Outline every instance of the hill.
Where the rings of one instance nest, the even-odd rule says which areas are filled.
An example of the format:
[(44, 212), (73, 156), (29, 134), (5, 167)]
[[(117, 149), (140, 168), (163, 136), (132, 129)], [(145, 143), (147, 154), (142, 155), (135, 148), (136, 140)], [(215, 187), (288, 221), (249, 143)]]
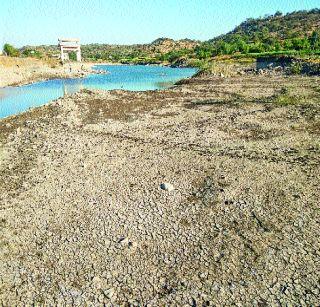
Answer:
[[(123, 45), (95, 44), (82, 45), (82, 51), (83, 59), (87, 61), (110, 62), (119, 62), (129, 64), (157, 64), (182, 66), (186, 65), (203, 67), (203, 65), (219, 56), (239, 57), (250, 57), (279, 54), (300, 55), (320, 55), (320, 9), (314, 9), (309, 11), (298, 11), (290, 13), (284, 15), (280, 12), (255, 19), (250, 18), (243, 22), (229, 33), (222, 35), (204, 42), (187, 39), (175, 40), (168, 38), (159, 38), (148, 44)], [(21, 54), (25, 56), (42, 57), (58, 57), (59, 51), (56, 45), (49, 46), (25, 47), (20, 50)]]
[(112, 61), (126, 63), (162, 63), (161, 55), (168, 53), (183, 50), (193, 50), (200, 42), (188, 39), (176, 40), (168, 38), (159, 38), (149, 44), (123, 45), (112, 45), (100, 44), (82, 45), (82, 53), (84, 58), (94, 60)]
[[(176, 40), (168, 38), (159, 38), (148, 44), (121, 45), (103, 44), (89, 44), (81, 46), (83, 59), (90, 61), (107, 61), (127, 63), (162, 63), (162, 54), (184, 50), (192, 50), (201, 42), (188, 39)], [(44, 45), (40, 46), (26, 46), (20, 49), (20, 52), (24, 55), (29, 55), (56, 57), (59, 55), (59, 50), (57, 45), (51, 45), (47, 46)]]
[(199, 41), (190, 40), (190, 39), (175, 40), (168, 38), (160, 38), (153, 41), (149, 46), (148, 44), (148, 49), (151, 51), (161, 53), (165, 53), (178, 50), (185, 49), (192, 49), (200, 43)]
[[(222, 54), (247, 53), (277, 52), (288, 51), (316, 51), (320, 49), (320, 9), (314, 9), (309, 11), (297, 11), (284, 15), (280, 12), (257, 19), (249, 18), (238, 26), (232, 31), (228, 33), (212, 39), (204, 43), (200, 48), (206, 50), (209, 56)], [(204, 57), (207, 55), (202, 52)]]
[(233, 30), (230, 34), (239, 34), (244, 36), (249, 41), (255, 41), (257, 38), (257, 33), (267, 34), (271, 37), (280, 40), (291, 39), (299, 37), (300, 38), (311, 35), (313, 31), (319, 30), (320, 26), (320, 9), (316, 9), (309, 11), (300, 11), (291, 13), (284, 15), (280, 12), (277, 12), (273, 15), (262, 18), (254, 19), (251, 18), (242, 23)]

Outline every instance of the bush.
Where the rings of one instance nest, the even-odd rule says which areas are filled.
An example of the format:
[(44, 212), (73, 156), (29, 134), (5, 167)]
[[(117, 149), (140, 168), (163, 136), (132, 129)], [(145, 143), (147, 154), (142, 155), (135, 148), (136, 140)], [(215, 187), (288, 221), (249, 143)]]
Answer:
[(315, 49), (320, 48), (320, 42), (319, 33), (315, 31), (313, 31), (310, 38), (309, 37), (310, 45), (312, 50), (317, 50)]
[(43, 55), (40, 51), (31, 49), (25, 49), (22, 53), (23, 56), (29, 57), (42, 58), (43, 56)]
[(77, 61), (77, 57), (76, 52), (73, 51), (69, 53), (69, 60), (73, 61)]
[(294, 74), (298, 75), (302, 73), (302, 64), (298, 62), (295, 62), (291, 64), (290, 69), (291, 73)]
[(196, 47), (195, 50), (195, 54), (197, 59), (206, 59), (211, 57), (214, 51), (213, 46), (209, 44), (203, 44), (201, 45)]
[(19, 55), (20, 54), (18, 49), (17, 49), (13, 46), (7, 43), (6, 43), (3, 48), (3, 52), (8, 56), (14, 57), (18, 57)]

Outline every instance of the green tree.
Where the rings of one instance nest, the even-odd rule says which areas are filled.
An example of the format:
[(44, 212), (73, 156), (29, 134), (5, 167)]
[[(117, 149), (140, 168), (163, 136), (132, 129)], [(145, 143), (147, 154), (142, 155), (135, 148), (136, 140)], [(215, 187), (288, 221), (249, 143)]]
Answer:
[(97, 60), (102, 59), (102, 57), (101, 53), (96, 53), (94, 56), (95, 59)]
[(242, 54), (243, 53), (247, 54), (249, 51), (249, 46), (245, 41), (241, 40), (239, 41), (238, 42), (237, 46), (238, 48), (238, 52), (239, 50)]
[(269, 36), (270, 31), (269, 30), (267, 27), (263, 27), (261, 32), (262, 34), (262, 39), (267, 39)]
[(69, 53), (69, 59), (72, 61), (76, 61), (77, 59), (76, 52), (73, 51)]
[(3, 51), (7, 56), (16, 57), (18, 57), (20, 53), (18, 52), (20, 51), (13, 46), (7, 43), (5, 45), (4, 43)]
[(262, 43), (254, 43), (256, 44), (251, 44), (249, 47), (249, 52), (252, 53), (261, 53), (265, 51), (264, 47)]
[(292, 41), (293, 49), (301, 51), (299, 50), (306, 50), (310, 49), (310, 45), (309, 41), (305, 38), (294, 38)]
[(213, 47), (211, 45), (207, 44), (203, 44), (201, 45), (196, 47), (195, 50), (196, 58), (201, 59), (206, 59), (211, 57), (213, 53)]
[(274, 49), (275, 47), (275, 51), (280, 51), (282, 48), (281, 44), (279, 44), (281, 43), (277, 41), (275, 44)]
[(228, 54), (227, 55), (232, 53), (232, 45), (221, 40), (222, 41), (218, 41), (216, 47), (216, 52), (215, 50), (216, 55), (224, 55)]
[(283, 15), (284, 14), (280, 11), (277, 11), (274, 15), (274, 17), (279, 17)]
[(31, 49), (25, 49), (22, 53), (23, 56), (29, 57), (42, 58), (43, 56), (43, 55), (40, 51)]
[(293, 48), (293, 44), (291, 39), (288, 39), (284, 41), (284, 49), (287, 50), (292, 50)]
[(310, 46), (312, 50), (316, 50), (319, 47), (320, 43), (319, 34), (315, 31), (313, 31), (309, 40), (310, 42)]

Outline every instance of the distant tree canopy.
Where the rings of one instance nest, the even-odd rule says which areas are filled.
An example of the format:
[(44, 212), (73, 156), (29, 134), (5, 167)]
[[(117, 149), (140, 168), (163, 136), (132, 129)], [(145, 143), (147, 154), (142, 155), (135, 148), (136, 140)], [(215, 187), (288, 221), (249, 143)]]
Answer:
[(320, 49), (320, 36), (318, 32), (314, 31), (313, 32), (309, 40), (311, 49), (314, 50)]
[(272, 15), (267, 15), (262, 18), (255, 19), (251, 18), (242, 23), (229, 33), (208, 41), (197, 47), (195, 51), (198, 58), (210, 57), (209, 53), (213, 56), (217, 55), (241, 53), (242, 54), (271, 52), (292, 51), (305, 52), (320, 51), (320, 45), (319, 41), (320, 33), (319, 23), (320, 17), (320, 9), (314, 9), (310, 11), (298, 11), (284, 15), (279, 11)]
[[(235, 56), (242, 55), (255, 57), (260, 54), (312, 54), (320, 55), (320, 9), (315, 9), (308, 11), (297, 11), (292, 13), (284, 14), (279, 11), (273, 14), (258, 18), (249, 18), (230, 32), (205, 42), (182, 40), (183, 42), (165, 38), (160, 38), (149, 44), (126, 45), (90, 44), (81, 46), (82, 55), (84, 59), (91, 61), (103, 61), (130, 64), (154, 64), (189, 65), (189, 63), (208, 63), (212, 57), (228, 55)], [(59, 53), (58, 47), (55, 44), (50, 46), (37, 46), (39, 47), (28, 46), (21, 50), (23, 56), (40, 57), (53, 56)], [(7, 55), (14, 56), (19, 55), (19, 51), (11, 45), (5, 44), (4, 51)], [(69, 56), (70, 60), (76, 60), (76, 54), (70, 52)]]
[(298, 37), (286, 39), (278, 39), (271, 36), (265, 35), (261, 32), (255, 32), (255, 39), (249, 40), (246, 36), (232, 35), (227, 38), (229, 39), (220, 39), (210, 44), (204, 43), (195, 48), (195, 54), (198, 59), (204, 59), (219, 55), (245, 54), (270, 52), (291, 51), (306, 51), (304, 52), (320, 51), (320, 36), (319, 32), (315, 31), (309, 36)]
[(30, 57), (41, 58), (43, 57), (43, 55), (40, 51), (33, 49), (26, 49), (22, 51), (22, 55), (26, 57)]
[(279, 17), (283, 15), (282, 12), (278, 11), (274, 14), (274, 17)]
[(72, 61), (76, 61), (77, 59), (77, 57), (76, 52), (73, 51), (69, 53), (69, 59)]
[(176, 50), (155, 56), (158, 60), (173, 63), (177, 61), (182, 57), (185, 57), (202, 61), (206, 61), (212, 57), (224, 55), (244, 55), (268, 53), (270, 54), (275, 53), (315, 53), (320, 54), (320, 31), (318, 22), (320, 19), (320, 10), (316, 9), (309, 11), (300, 11), (284, 15), (279, 11), (272, 15), (267, 15), (257, 19), (249, 18), (229, 33), (200, 44), (191, 50)]
[(20, 55), (20, 53), (18, 49), (17, 49), (13, 46), (7, 43), (6, 44), (5, 43), (3, 47), (3, 51), (7, 56), (16, 57)]

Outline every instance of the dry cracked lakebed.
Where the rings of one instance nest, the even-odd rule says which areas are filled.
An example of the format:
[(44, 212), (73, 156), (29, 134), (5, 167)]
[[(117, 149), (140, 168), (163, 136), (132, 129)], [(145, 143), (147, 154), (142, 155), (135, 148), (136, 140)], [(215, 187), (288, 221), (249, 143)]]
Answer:
[[(169, 90), (144, 92), (110, 91), (85, 91), (60, 99), (42, 107), (0, 121), (0, 306), (116, 306), (120, 305), (153, 306), (176, 305), (207, 306), (215, 305), (278, 306), (319, 306), (319, 228), (320, 78), (265, 76), (242, 76), (225, 79), (203, 74)], [(161, 183), (172, 184), (170, 191), (161, 189)]]

